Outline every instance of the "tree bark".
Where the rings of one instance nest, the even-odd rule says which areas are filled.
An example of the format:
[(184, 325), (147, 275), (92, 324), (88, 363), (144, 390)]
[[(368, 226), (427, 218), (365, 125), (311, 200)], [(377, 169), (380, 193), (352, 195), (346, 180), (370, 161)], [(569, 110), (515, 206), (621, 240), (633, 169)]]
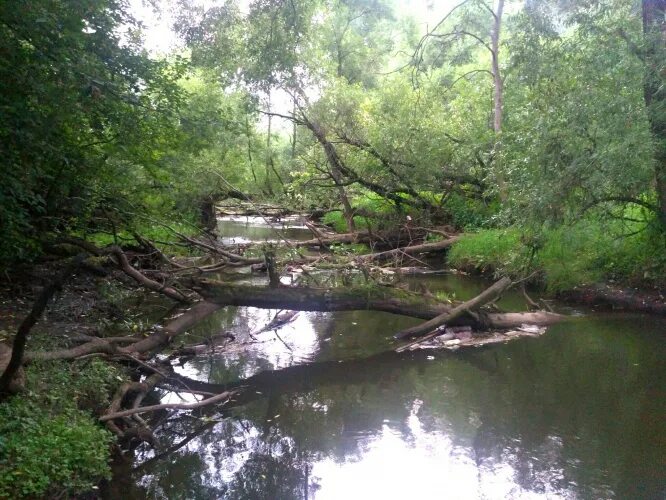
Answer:
[(266, 142), (265, 172), (265, 184), (268, 194), (272, 197), (274, 193), (273, 192), (270, 181), (270, 168), (272, 160), (271, 140), (272, 114), (270, 114), (271, 106), (271, 99), (270, 88), (267, 92), (268, 96), (268, 108), (269, 112), (268, 117), (268, 126)]
[[(451, 323), (461, 316), (466, 313), (471, 312), (496, 299), (511, 285), (511, 279), (504, 277), (489, 288), (474, 298), (459, 305), (450, 310), (435, 317), (417, 326), (403, 330), (395, 335), (396, 338), (403, 338), (419, 336), (434, 330), (442, 325)], [(433, 335), (428, 335), (428, 338), (433, 338), (439, 334), (433, 332)]]
[(344, 169), (341, 158), (332, 143), (327, 139), (326, 134), (319, 124), (303, 116), (303, 122), (311, 131), (324, 150), (330, 167), (330, 174), (337, 188), (343, 208), (343, 214), (345, 218), (348, 230), (351, 234), (355, 232), (355, 224), (353, 218), (353, 209), (344, 188), (342, 170)]
[(158, 329), (145, 339), (123, 348), (119, 348), (119, 352), (130, 354), (148, 352), (169, 343), (172, 338), (184, 332), (204, 319), (220, 309), (221, 305), (214, 303), (204, 301), (196, 304), (183, 314), (167, 324), (164, 328)]
[(508, 197), (506, 182), (501, 163), (501, 142), (503, 110), (503, 82), (499, 65), (499, 45), (504, 4), (504, 0), (497, 0), (497, 5), (493, 15), (494, 17), (491, 35), (491, 62), (494, 88), (493, 91), (493, 130), (495, 135), (494, 156), (495, 166), (500, 198), (502, 202), (506, 201)]

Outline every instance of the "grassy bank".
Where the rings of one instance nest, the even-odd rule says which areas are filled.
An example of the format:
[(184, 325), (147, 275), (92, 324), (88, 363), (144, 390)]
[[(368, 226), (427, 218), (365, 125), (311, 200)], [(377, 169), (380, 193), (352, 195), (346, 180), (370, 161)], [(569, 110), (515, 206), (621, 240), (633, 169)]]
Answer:
[(541, 230), (537, 233), (525, 231), (515, 227), (481, 230), (464, 235), (453, 247), (449, 254), (449, 264), (461, 269), (504, 274), (517, 278), (535, 273), (535, 280), (543, 284), (551, 292), (559, 292), (579, 286), (608, 281), (628, 286), (661, 287), (666, 286), (666, 236), (649, 225), (629, 233), (626, 227), (617, 223), (602, 223), (592, 220), (583, 220), (573, 225)]

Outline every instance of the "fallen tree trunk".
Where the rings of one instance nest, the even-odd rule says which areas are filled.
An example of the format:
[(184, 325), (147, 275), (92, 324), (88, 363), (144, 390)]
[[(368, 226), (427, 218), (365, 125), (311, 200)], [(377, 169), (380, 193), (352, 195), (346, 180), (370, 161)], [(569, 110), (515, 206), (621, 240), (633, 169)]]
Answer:
[(427, 243), (398, 248), (381, 252), (363, 255), (358, 258), (362, 260), (372, 260), (389, 259), (404, 256), (410, 256), (432, 252), (437, 252), (447, 249), (460, 238), (456, 235), (441, 241), (432, 243)]
[(43, 352), (27, 352), (24, 358), (25, 362), (42, 360), (73, 359), (92, 354), (115, 354), (128, 355), (143, 354), (168, 344), (174, 337), (183, 333), (196, 324), (220, 309), (221, 305), (204, 301), (196, 304), (162, 328), (157, 328), (146, 338), (135, 342), (125, 347), (116, 346), (117, 342), (113, 342), (103, 338), (97, 338), (78, 346), (72, 348)]
[[(410, 244), (415, 241), (422, 241), (427, 235), (429, 231), (424, 228), (413, 228), (403, 227), (398, 230), (389, 232), (377, 232), (361, 231), (349, 233), (333, 234), (328, 234), (322, 233), (309, 226), (307, 227), (316, 235), (313, 239), (295, 242), (291, 243), (297, 247), (324, 247), (336, 244), (346, 244), (359, 243), (372, 244), (384, 248), (395, 249), (395, 247), (406, 248), (418, 247)], [(439, 247), (432, 247), (436, 249)]]
[(155, 349), (169, 343), (172, 338), (186, 331), (193, 326), (221, 308), (219, 304), (204, 301), (196, 304), (183, 314), (170, 322), (163, 328), (157, 330), (145, 339), (120, 349), (119, 352), (130, 354), (133, 353), (144, 353)]
[[(223, 305), (246, 306), (263, 308), (317, 311), (375, 310), (425, 319), (431, 319), (452, 310), (452, 306), (437, 301), (419, 294), (382, 286), (362, 286), (338, 288), (288, 287), (271, 288), (236, 284), (228, 284), (211, 280), (198, 280), (197, 290), (207, 301)], [(450, 325), (469, 325), (479, 329), (494, 328), (512, 328), (527, 323), (539, 325), (548, 325), (563, 320), (564, 316), (543, 311), (528, 313), (495, 313), (476, 318), (465, 313), (452, 321)]]
[(47, 284), (37, 298), (29, 314), (21, 323), (14, 338), (11, 351), (5, 352), (3, 358), (7, 360), (6, 366), (2, 366), (2, 373), (0, 376), (0, 403), (19, 387), (21, 384), (15, 380), (21, 369), (24, 359), (24, 351), (28, 336), (32, 328), (39, 319), (46, 308), (49, 301), (54, 294), (62, 287), (64, 283), (86, 258), (86, 254), (79, 254), (59, 273), (51, 283)]
[(509, 278), (504, 277), (480, 294), (472, 299), (461, 304), (448, 311), (437, 316), (419, 325), (404, 330), (396, 334), (394, 338), (404, 338), (420, 336), (432, 331), (433, 332), (420, 340), (425, 340), (436, 337), (444, 331), (435, 330), (441, 326), (452, 322), (462, 315), (476, 310), (484, 305), (497, 299), (512, 283)]

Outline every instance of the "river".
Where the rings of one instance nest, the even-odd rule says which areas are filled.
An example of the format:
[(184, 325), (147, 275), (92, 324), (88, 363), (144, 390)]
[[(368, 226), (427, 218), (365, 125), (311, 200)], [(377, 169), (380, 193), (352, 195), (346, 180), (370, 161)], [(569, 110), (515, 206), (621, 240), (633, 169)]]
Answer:
[[(191, 359), (180, 369), (183, 374), (206, 382), (225, 383), (272, 371), (256, 389), (257, 399), (220, 415), (175, 415), (158, 438), (162, 446), (156, 451), (139, 447), (132, 462), (116, 468), (113, 490), (124, 498), (212, 499), (436, 499), (593, 498), (666, 499), (666, 317), (574, 309), (558, 306), (573, 319), (551, 327), (543, 336), (455, 352), (427, 350), (395, 355), (392, 334), (418, 320), (377, 312), (299, 313), (295, 320), (276, 332), (263, 332), (242, 349)], [(237, 342), (253, 340), (248, 336), (269, 322), (277, 311), (228, 307), (190, 331), (189, 340), (224, 331), (235, 334)], [(277, 238), (265, 220), (228, 218), (219, 222), (223, 241), (239, 243)], [(481, 280), (446, 274), (411, 278), (413, 286), (423, 282), (433, 291), (443, 290), (459, 299), (469, 298), (488, 285)], [(289, 238), (310, 239), (308, 230), (291, 220), (284, 229)], [(509, 311), (524, 308), (521, 296), (508, 294), (500, 305)], [(163, 401), (175, 397), (161, 393)]]

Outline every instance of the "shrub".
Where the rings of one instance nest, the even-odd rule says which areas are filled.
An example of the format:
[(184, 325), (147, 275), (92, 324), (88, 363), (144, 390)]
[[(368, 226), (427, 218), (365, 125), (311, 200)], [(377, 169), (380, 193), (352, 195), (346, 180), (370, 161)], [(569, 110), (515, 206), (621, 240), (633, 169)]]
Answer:
[(483, 230), (476, 233), (464, 234), (453, 246), (448, 255), (449, 262), (454, 266), (465, 269), (476, 269), (482, 272), (496, 272), (513, 276), (521, 274), (529, 260), (529, 251), (521, 242), (521, 232), (515, 228), (506, 229), (495, 229)]
[(483, 200), (469, 196), (465, 196), (456, 192), (447, 197), (443, 204), (443, 208), (450, 218), (455, 227), (465, 229), (476, 229), (490, 226), (489, 223), (498, 210), (497, 204), (485, 204)]
[[(520, 277), (535, 271), (539, 273), (549, 290), (554, 292), (604, 280), (614, 280), (627, 284), (646, 284), (663, 285), (666, 274), (666, 256), (662, 250), (666, 245), (666, 236), (650, 223), (640, 228), (631, 228), (632, 232), (627, 234), (628, 228), (618, 223), (605, 223), (592, 219), (578, 221), (572, 225), (542, 230), (537, 236), (529, 235), (517, 228), (483, 230), (465, 235), (454, 245), (449, 253), (449, 262), (457, 267)], [(536, 248), (533, 258), (531, 246)]]
[(110, 434), (98, 425), (92, 417), (79, 410), (69, 408), (56, 415), (28, 398), (15, 397), (10, 401), (0, 406), (0, 498), (20, 498), (48, 496), (57, 493), (75, 494), (90, 490), (102, 477), (109, 477), (108, 450), (111, 438)]
[(88, 363), (56, 361), (30, 364), (26, 372), (26, 391), (0, 405), (0, 498), (17, 498), (72, 495), (88, 491), (101, 479), (109, 476), (108, 449), (113, 436), (96, 421), (91, 411), (107, 405), (114, 386), (121, 378), (117, 369), (98, 360), (94, 360)]

